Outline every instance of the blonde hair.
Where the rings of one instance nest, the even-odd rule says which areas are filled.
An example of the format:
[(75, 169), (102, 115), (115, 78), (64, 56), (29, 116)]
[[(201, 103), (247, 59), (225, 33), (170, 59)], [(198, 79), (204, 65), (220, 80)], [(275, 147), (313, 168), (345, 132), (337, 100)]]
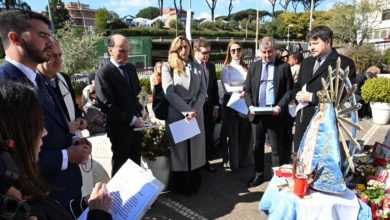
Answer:
[(182, 40), (186, 41), (188, 45), (190, 50), (189, 57), (190, 60), (193, 61), (193, 57), (194, 53), (190, 43), (188, 39), (186, 37), (182, 36), (177, 36), (172, 42), (169, 50), (168, 61), (169, 65), (178, 72), (179, 76), (180, 75), (185, 73), (185, 69), (184, 62), (180, 57), (178, 53), (178, 52), (181, 48), (181, 42)]
[(161, 71), (159, 74), (158, 69), (157, 67), (159, 63), (160, 64), (162, 68), (162, 62), (156, 62), (154, 68), (153, 77), (153, 81), (154, 85), (156, 85), (160, 83), (161, 81), (160, 82), (161, 76)]
[(236, 40), (233, 40), (229, 42), (226, 53), (226, 57), (224, 63), (224, 65), (229, 66), (232, 60), (231, 52), (230, 50), (231, 46), (235, 44), (239, 45), (241, 49), (240, 64), (242, 66), (246, 69), (247, 69), (247, 65), (244, 63), (243, 59), (244, 55), (243, 51), (243, 47), (240, 41)]

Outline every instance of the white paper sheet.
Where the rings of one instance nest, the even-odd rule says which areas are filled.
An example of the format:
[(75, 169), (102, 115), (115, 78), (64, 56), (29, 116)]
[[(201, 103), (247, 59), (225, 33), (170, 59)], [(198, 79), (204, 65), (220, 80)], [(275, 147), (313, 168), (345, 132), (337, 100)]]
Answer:
[(296, 111), (297, 105), (294, 103), (296, 102), (289, 104), (288, 107), (289, 113), (291, 117), (296, 117)]
[(169, 127), (175, 143), (176, 144), (183, 141), (191, 138), (201, 133), (200, 132), (200, 131), (196, 118), (192, 118), (191, 120), (183, 119), (169, 124)]
[[(307, 102), (299, 102), (298, 106), (296, 107), (295, 114), (296, 115), (299, 110), (304, 108), (304, 107), (308, 106), (309, 103)], [(306, 91), (306, 84), (302, 87), (302, 91)]]
[[(165, 185), (131, 160), (127, 160), (127, 161), (110, 181), (107, 185), (107, 190), (114, 200), (111, 208), (109, 211), (112, 215), (113, 220), (120, 220), (141, 219), (146, 212), (158, 196), (164, 187)], [(86, 209), (78, 219), (79, 220), (85, 220), (89, 209)]]
[(227, 102), (227, 106), (238, 112), (243, 113), (241, 114), (247, 115), (248, 113), (248, 108), (245, 102), (244, 98), (240, 98), (240, 94), (238, 93), (232, 93), (231, 98), (230, 97), (228, 104)]

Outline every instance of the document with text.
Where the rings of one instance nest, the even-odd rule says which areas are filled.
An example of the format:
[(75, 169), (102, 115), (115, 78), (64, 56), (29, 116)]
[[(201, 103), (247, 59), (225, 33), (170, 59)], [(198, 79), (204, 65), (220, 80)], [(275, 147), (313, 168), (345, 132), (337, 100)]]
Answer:
[[(141, 219), (146, 212), (157, 198), (160, 193), (164, 188), (164, 184), (157, 179), (151, 174), (130, 160), (127, 161), (107, 184), (107, 189), (113, 200), (112, 206), (109, 211), (112, 215), (112, 220), (126, 220)], [(78, 219), (79, 220), (86, 220), (89, 209), (86, 209)]]
[(173, 137), (175, 144), (191, 138), (201, 133), (196, 118), (192, 118), (191, 120), (183, 119), (169, 124), (169, 128)]

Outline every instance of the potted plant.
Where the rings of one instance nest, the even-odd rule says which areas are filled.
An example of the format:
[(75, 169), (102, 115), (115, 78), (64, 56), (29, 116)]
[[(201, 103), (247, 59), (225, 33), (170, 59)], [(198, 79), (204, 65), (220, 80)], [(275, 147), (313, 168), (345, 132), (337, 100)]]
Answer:
[(378, 77), (366, 80), (361, 89), (361, 92), (363, 100), (370, 103), (371, 111), (372, 109), (373, 122), (377, 124), (388, 124), (390, 117), (390, 78), (382, 77)]
[(141, 167), (146, 169), (167, 186), (168, 184), (170, 167), (169, 166), (170, 143), (165, 130), (165, 126), (162, 124), (153, 123), (155, 127), (144, 130), (142, 139), (141, 148)]
[(88, 84), (86, 82), (80, 81), (75, 81), (71, 83), (73, 90), (75, 94), (76, 102), (80, 109), (81, 107), (82, 109), (81, 100), (83, 90)]

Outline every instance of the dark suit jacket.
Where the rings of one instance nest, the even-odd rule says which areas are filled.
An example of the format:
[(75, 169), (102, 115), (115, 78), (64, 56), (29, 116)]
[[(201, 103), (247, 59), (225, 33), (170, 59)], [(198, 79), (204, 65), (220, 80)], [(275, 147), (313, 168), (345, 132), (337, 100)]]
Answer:
[(72, 97), (73, 102), (75, 111), (75, 118), (83, 117), (82, 116), (82, 112), (78, 105), (76, 104), (76, 100), (74, 91), (72, 87), (71, 80), (69, 76), (63, 73), (59, 73), (64, 77), (65, 81), (63, 82), (60, 81), (62, 80), (57, 77), (56, 82), (57, 86), (54, 90), (61, 105), (65, 114), (65, 115), (69, 122), (70, 120), (70, 119), (68, 111), (64, 100), (59, 86), (60, 84), (64, 83)]
[(297, 149), (299, 145), (301, 139), (309, 123), (315, 112), (315, 108), (319, 102), (316, 92), (322, 89), (321, 78), (327, 79), (328, 75), (328, 68), (330, 64), (334, 70), (336, 66), (337, 57), (340, 57), (341, 61), (341, 68), (345, 69), (348, 65), (350, 70), (349, 75), (350, 80), (353, 85), (356, 80), (356, 72), (354, 63), (351, 59), (342, 55), (339, 55), (335, 49), (332, 49), (331, 53), (314, 74), (313, 75), (313, 70), (316, 60), (315, 58), (311, 57), (304, 59), (301, 65), (297, 83), (294, 84), (293, 97), (295, 98), (297, 93), (302, 90), (302, 86), (306, 85), (306, 91), (313, 93), (313, 102), (310, 102), (309, 105), (302, 109), (297, 113), (296, 122), (296, 126), (294, 138), (294, 148)]
[(102, 110), (107, 116), (106, 128), (108, 136), (112, 138), (114, 136), (119, 138), (124, 135), (128, 135), (128, 133), (133, 131), (133, 128), (130, 128), (130, 124), (133, 116), (139, 116), (142, 109), (142, 107), (139, 102), (137, 96), (141, 90), (141, 88), (135, 67), (129, 63), (126, 65), (131, 84), (127, 83), (118, 68), (110, 62), (109, 62), (98, 70), (96, 75), (95, 84), (97, 98)]
[(207, 88), (207, 96), (208, 94), (207, 102), (205, 102), (204, 109), (204, 111), (207, 111), (207, 114), (212, 114), (214, 106), (219, 106), (219, 100), (218, 89), (216, 73), (215, 69), (215, 65), (209, 62), (206, 62), (206, 66), (209, 73), (209, 78)]
[[(41, 105), (43, 110), (45, 127), (49, 134), (43, 138), (43, 143), (39, 157), (39, 162), (41, 171), (48, 183), (54, 187), (51, 193), (53, 197), (65, 206), (68, 207), (70, 200), (78, 197), (81, 192), (82, 181), (80, 169), (78, 165), (69, 163), (66, 170), (61, 171), (62, 162), (63, 160), (61, 150), (66, 149), (71, 145), (71, 139), (72, 135), (69, 134), (69, 128), (66, 119), (59, 103), (53, 91), (49, 85), (47, 85), (49, 91), (53, 99), (55, 106), (40, 96)], [(34, 84), (16, 67), (9, 62), (5, 61), (0, 67), (0, 80), (9, 80), (19, 82), (35, 88)]]
[[(274, 89), (275, 105), (279, 106), (281, 109), (280, 117), (284, 118), (288, 113), (288, 103), (292, 97), (292, 93), (293, 81), (292, 77), (291, 70), (288, 64), (276, 59), (274, 65), (275, 65), (274, 72), (274, 80), (273, 78)], [(249, 66), (248, 73), (245, 83), (244, 87), (245, 95), (245, 99), (247, 106), (259, 106), (258, 102), (260, 85), (262, 70), (262, 59), (253, 63)], [(249, 120), (253, 123), (258, 123), (261, 116), (259, 115), (255, 115), (249, 114)]]

